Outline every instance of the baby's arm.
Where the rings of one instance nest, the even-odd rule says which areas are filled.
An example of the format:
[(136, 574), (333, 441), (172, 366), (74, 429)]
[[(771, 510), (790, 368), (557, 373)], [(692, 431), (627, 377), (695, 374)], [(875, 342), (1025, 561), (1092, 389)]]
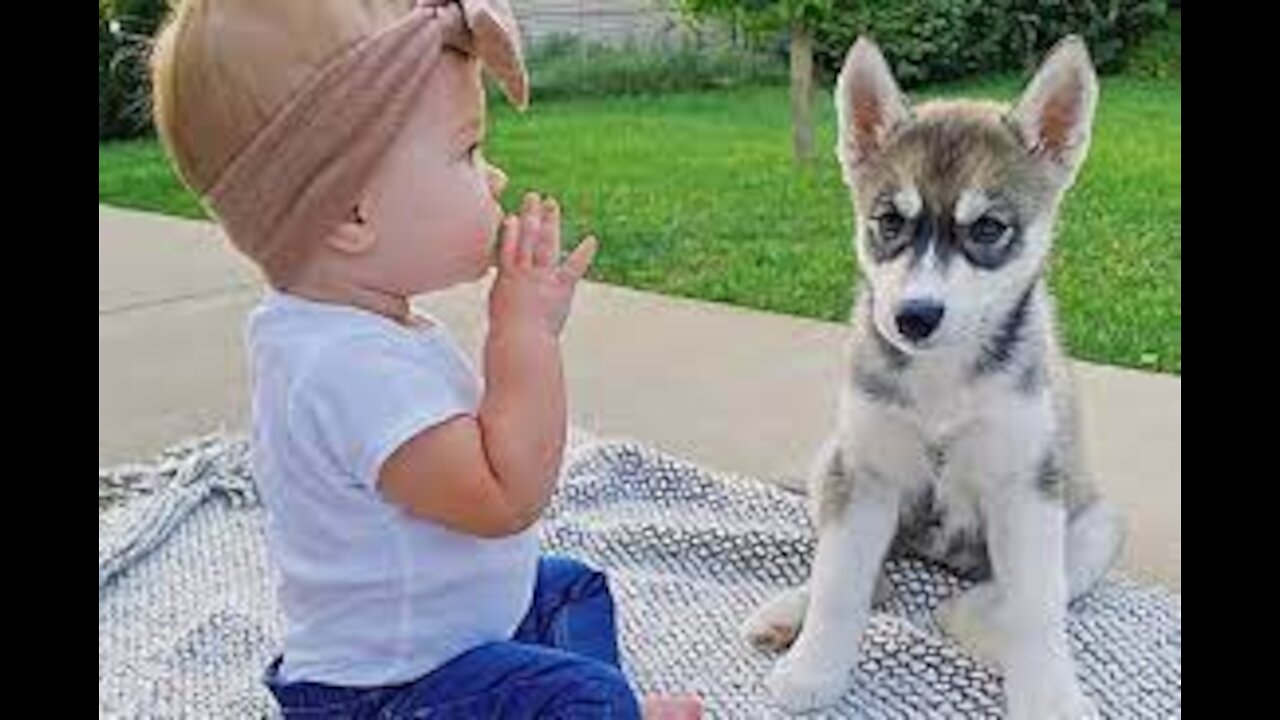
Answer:
[(500, 248), (498, 274), (490, 294), (490, 325), (484, 352), (485, 390), (478, 417), (460, 416), (422, 432), (398, 448), (382, 466), (379, 478), (381, 492), (413, 514), (473, 535), (496, 538), (518, 532), (534, 522), (547, 504), (560, 468), (566, 432), (566, 401), (558, 335), (568, 314), (574, 288), (593, 258), (597, 243), (589, 237), (560, 265), (560, 213), (557, 205), (528, 195), (519, 217), (505, 220)]

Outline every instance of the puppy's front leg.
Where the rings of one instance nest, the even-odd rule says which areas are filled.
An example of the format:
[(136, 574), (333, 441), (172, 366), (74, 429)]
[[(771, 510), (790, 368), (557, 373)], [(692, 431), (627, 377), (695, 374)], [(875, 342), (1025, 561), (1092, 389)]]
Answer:
[(1077, 720), (1096, 717), (1096, 713), (1079, 688), (1065, 627), (1068, 597), (1065, 557), (1067, 517), (1062, 500), (1045, 496), (1028, 483), (1019, 483), (1016, 487), (1005, 489), (987, 504), (988, 542), (996, 582), (1000, 585), (1004, 600), (997, 613), (1008, 715), (1011, 720)]
[(767, 681), (770, 691), (782, 707), (794, 713), (832, 705), (848, 687), (850, 672), (857, 663), (859, 644), (868, 620), (875, 583), (897, 524), (900, 499), (898, 491), (872, 474), (856, 477), (846, 507), (825, 517), (821, 525), (809, 584), (810, 600), (800, 634), (787, 654), (779, 660)]

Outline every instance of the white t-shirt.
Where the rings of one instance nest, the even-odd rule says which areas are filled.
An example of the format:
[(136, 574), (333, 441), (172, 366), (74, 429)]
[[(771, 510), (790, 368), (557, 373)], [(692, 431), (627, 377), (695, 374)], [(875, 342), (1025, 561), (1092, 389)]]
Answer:
[(424, 429), (478, 409), (480, 384), (468, 361), (438, 322), (412, 328), (352, 307), (313, 302), (271, 290), (247, 320), (247, 341), (252, 375), (253, 467), (268, 514), (267, 541), (281, 577), (279, 593), (286, 619), (282, 679), (361, 687), (399, 683), (416, 679), (463, 652), (486, 642), (509, 639), (528, 610), (536, 577), (538, 546), (536, 525), (516, 535), (497, 539), (476, 538), (412, 516), (380, 495), (377, 485), (380, 466), (398, 447)]

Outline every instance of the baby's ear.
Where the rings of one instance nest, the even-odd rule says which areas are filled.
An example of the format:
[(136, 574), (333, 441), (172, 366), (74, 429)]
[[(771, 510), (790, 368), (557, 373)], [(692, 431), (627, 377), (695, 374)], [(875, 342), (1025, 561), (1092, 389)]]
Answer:
[(353, 219), (342, 222), (331, 230), (324, 239), (324, 244), (334, 250), (343, 254), (356, 255), (364, 253), (373, 248), (376, 243), (376, 235), (372, 227), (357, 212)]

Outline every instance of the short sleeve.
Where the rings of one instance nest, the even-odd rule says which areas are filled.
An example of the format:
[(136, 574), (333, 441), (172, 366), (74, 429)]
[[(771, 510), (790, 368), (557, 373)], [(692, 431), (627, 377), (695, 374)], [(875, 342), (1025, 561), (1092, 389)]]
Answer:
[(364, 487), (376, 488), (381, 466), (396, 449), (420, 432), (458, 416), (476, 412), (476, 399), (443, 347), (433, 351), (421, 345), (409, 345), (378, 336), (350, 338), (323, 349), (290, 390), (289, 426), (294, 439), (326, 455), (330, 463)]

